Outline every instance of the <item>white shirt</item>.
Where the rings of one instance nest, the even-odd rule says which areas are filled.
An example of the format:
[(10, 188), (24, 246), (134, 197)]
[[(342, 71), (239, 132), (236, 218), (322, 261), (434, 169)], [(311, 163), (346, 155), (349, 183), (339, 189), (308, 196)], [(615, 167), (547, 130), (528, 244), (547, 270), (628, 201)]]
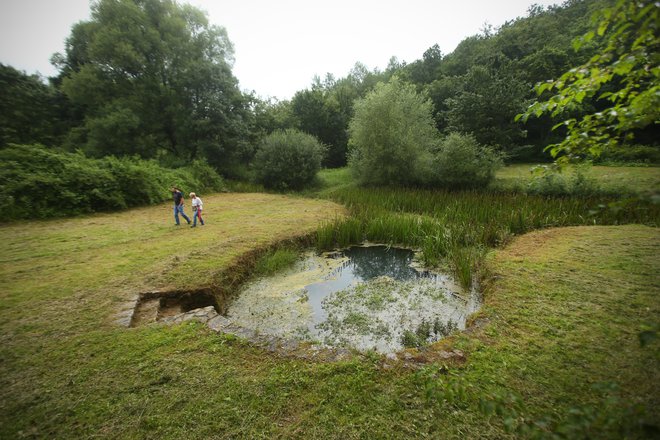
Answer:
[(203, 209), (203, 203), (201, 199), (202, 198), (196, 197), (192, 199), (192, 206), (194, 211), (197, 206), (198, 211)]

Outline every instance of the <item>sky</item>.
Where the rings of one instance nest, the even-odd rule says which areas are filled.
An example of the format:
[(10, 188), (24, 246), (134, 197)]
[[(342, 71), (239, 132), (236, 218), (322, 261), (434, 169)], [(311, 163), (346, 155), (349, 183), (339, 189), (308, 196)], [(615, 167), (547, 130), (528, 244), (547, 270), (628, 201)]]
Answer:
[[(323, 78), (329, 72), (338, 78), (346, 76), (357, 61), (371, 69), (384, 69), (393, 55), (400, 61), (411, 62), (422, 57), (425, 50), (437, 43), (443, 54), (450, 53), (464, 37), (479, 33), (486, 23), (497, 28), (508, 20), (525, 15), (528, 8), (533, 3), (545, 6), (562, 2), (557, 0), (351, 0), (315, 1), (308, 0), (185, 0), (207, 12), (211, 23), (226, 28), (235, 50), (234, 75), (238, 78), (241, 90), (252, 91), (264, 98), (290, 99), (296, 91), (310, 87), (315, 74)], [(31, 74), (39, 73), (45, 77), (56, 75), (56, 70), (50, 63), (50, 57), (57, 52), (64, 52), (64, 45), (73, 24), (90, 19), (89, 0), (0, 0), (0, 62)]]

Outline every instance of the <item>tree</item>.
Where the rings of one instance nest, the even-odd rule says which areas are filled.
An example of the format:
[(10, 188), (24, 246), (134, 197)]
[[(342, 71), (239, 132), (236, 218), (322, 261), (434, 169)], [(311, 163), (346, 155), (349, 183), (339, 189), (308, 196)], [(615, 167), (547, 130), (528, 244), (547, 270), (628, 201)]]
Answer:
[(414, 62), (408, 65), (404, 69), (409, 80), (416, 84), (427, 84), (433, 82), (438, 77), (442, 60), (442, 54), (438, 44), (435, 44), (424, 52), (422, 59)]
[(437, 143), (438, 135), (434, 125), (432, 103), (424, 96), (417, 93), (413, 85), (407, 84), (395, 77), (388, 84), (379, 83), (374, 90), (355, 104), (355, 114), (349, 125), (349, 166), (358, 180), (363, 184), (420, 184), (427, 183), (431, 175), (431, 151)]
[(206, 15), (196, 8), (170, 0), (98, 0), (92, 4), (91, 21), (76, 24), (67, 42), (65, 55), (56, 55), (53, 60), (60, 66), (62, 89), (73, 103), (81, 108), (84, 114), (84, 124), (73, 134), (79, 134), (77, 141), (84, 143), (87, 150), (98, 155), (113, 154), (138, 154), (144, 157), (153, 157), (163, 153), (186, 159), (205, 157), (221, 169), (238, 151), (246, 129), (244, 121), (248, 108), (248, 100), (240, 92), (231, 71), (233, 49), (224, 29), (209, 24)]
[(325, 148), (315, 137), (297, 130), (277, 130), (262, 140), (255, 157), (254, 167), (256, 172), (257, 181), (270, 188), (283, 189), (301, 189), (312, 182), (321, 166), (321, 162), (325, 153)]
[(550, 97), (536, 102), (516, 118), (527, 122), (529, 117), (550, 114), (554, 117), (564, 115), (582, 104), (585, 99), (594, 98), (600, 103), (607, 103), (605, 107), (579, 118), (569, 117), (554, 128), (564, 127), (567, 135), (561, 142), (549, 146), (552, 155), (561, 163), (587, 156), (598, 157), (603, 151), (616, 149), (633, 137), (635, 131), (651, 125), (657, 125), (660, 119), (660, 61), (659, 6), (654, 0), (620, 0), (614, 7), (603, 10), (593, 23), (593, 29), (574, 42), (575, 50), (599, 37), (604, 39), (602, 50), (583, 64), (570, 70), (557, 79), (537, 84), (537, 94)]
[(57, 143), (62, 135), (64, 128), (64, 122), (61, 118), (61, 107), (58, 100), (58, 93), (55, 88), (43, 82), (41, 78), (35, 75), (28, 75), (11, 67), (0, 63), (0, 90), (2, 90), (2, 99), (0, 99), (0, 147), (5, 146), (10, 143), (23, 144), (39, 143), (49, 145), (53, 145)]
[(442, 140), (434, 153), (433, 170), (433, 185), (448, 188), (472, 188), (485, 187), (494, 179), (497, 169), (501, 167), (502, 163), (501, 155), (497, 153), (491, 148), (480, 145), (473, 136), (455, 133), (451, 133)]
[(515, 145), (519, 145), (525, 137), (525, 133), (518, 124), (514, 123), (514, 117), (525, 108), (525, 99), (530, 86), (511, 75), (491, 71), (483, 66), (473, 66), (462, 79), (458, 93), (447, 101), (445, 105), (448, 109), (445, 115), (449, 131), (472, 133), (479, 143), (494, 146), (503, 151), (508, 151)]
[[(348, 120), (341, 112), (338, 101), (334, 99), (331, 93), (319, 84), (311, 89), (300, 91), (295, 94), (291, 102), (291, 110), (297, 121), (297, 128), (316, 137), (330, 148), (324, 165), (331, 167), (343, 166), (346, 162), (346, 146), (347, 142), (346, 127)], [(334, 81), (330, 84), (334, 85)]]

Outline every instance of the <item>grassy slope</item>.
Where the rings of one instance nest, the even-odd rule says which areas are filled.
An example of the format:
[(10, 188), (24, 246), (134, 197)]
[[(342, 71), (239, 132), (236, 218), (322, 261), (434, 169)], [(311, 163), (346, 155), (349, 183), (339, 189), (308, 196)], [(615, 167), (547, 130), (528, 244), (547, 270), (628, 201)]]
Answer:
[(0, 261), (0, 320), (2, 343), (0, 350), (0, 438), (74, 438), (98, 436), (104, 438), (268, 438), (277, 437), (332, 438), (445, 436), (449, 437), (504, 437), (502, 417), (488, 417), (479, 407), (480, 399), (512, 393), (527, 402), (519, 410), (532, 419), (545, 415), (560, 420), (569, 408), (587, 407), (602, 398), (588, 383), (610, 381), (620, 383), (623, 403), (657, 397), (657, 345), (641, 351), (635, 338), (641, 323), (658, 321), (658, 254), (660, 237), (656, 229), (641, 226), (574, 228), (536, 232), (520, 238), (493, 257), (490, 264), (500, 277), (490, 291), (484, 313), (492, 322), (481, 331), (456, 338), (455, 345), (467, 353), (468, 363), (445, 370), (440, 364), (415, 372), (402, 369), (381, 370), (379, 359), (357, 359), (332, 365), (277, 357), (192, 324), (170, 327), (157, 326), (128, 330), (113, 326), (110, 317), (127, 293), (157, 287), (190, 287), (197, 278), (204, 285), (234, 257), (258, 245), (299, 232), (324, 217), (335, 215), (336, 205), (300, 199), (261, 195), (224, 195), (205, 198), (207, 227), (173, 232), (169, 206), (68, 220), (19, 224), (0, 228), (6, 251)]

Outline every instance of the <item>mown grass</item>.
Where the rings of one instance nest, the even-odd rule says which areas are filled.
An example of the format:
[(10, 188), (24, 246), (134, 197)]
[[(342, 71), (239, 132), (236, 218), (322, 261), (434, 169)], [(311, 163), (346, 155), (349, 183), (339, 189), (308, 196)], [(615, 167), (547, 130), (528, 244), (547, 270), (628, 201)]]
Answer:
[[(551, 436), (551, 432), (566, 431), (564, 438), (602, 438), (641, 437), (644, 433), (641, 423), (659, 423), (652, 410), (658, 403), (657, 344), (641, 349), (636, 336), (641, 325), (658, 319), (657, 253), (660, 237), (655, 229), (638, 226), (560, 229), (519, 238), (512, 246), (488, 258), (498, 280), (491, 286), (481, 318), (491, 320), (481, 331), (455, 336), (451, 343), (468, 357), (464, 365), (433, 363), (417, 371), (396, 367), (384, 371), (379, 357), (369, 356), (331, 364), (280, 357), (244, 343), (230, 335), (220, 336), (197, 324), (121, 329), (105, 321), (113, 311), (113, 302), (103, 298), (111, 293), (116, 280), (106, 279), (100, 289), (81, 286), (77, 294), (49, 295), (58, 285), (43, 291), (31, 289), (3, 296), (2, 320), (0, 428), (1, 438), (348, 438), (515, 438), (521, 436)], [(35, 268), (32, 276), (48, 284), (48, 277)], [(59, 254), (65, 262), (77, 249)], [(129, 230), (135, 221), (125, 219)], [(14, 296), (14, 304), (3, 300)]]
[[(382, 358), (369, 355), (331, 364), (271, 354), (229, 335), (218, 335), (197, 324), (126, 329), (113, 324), (116, 310), (133, 293), (153, 289), (191, 289), (212, 283), (240, 256), (302, 233), (313, 232), (319, 222), (341, 216), (343, 209), (326, 202), (271, 195), (231, 194), (204, 197), (206, 227), (193, 229), (172, 226), (170, 205), (71, 219), (0, 226), (5, 251), (0, 259), (0, 389), (0, 438), (163, 438), (521, 438), (642, 438), (650, 435), (643, 425), (658, 427), (658, 340), (642, 348), (637, 340), (640, 329), (659, 320), (658, 285), (660, 238), (657, 229), (645, 226), (589, 227), (550, 229), (514, 239), (510, 246), (488, 254), (485, 262), (494, 274), (478, 319), (488, 324), (440, 343), (439, 349), (461, 349), (467, 359), (463, 364), (440, 360), (415, 371), (400, 365), (382, 369)], [(413, 219), (430, 228), (438, 218), (404, 208), (383, 212)], [(372, 234), (394, 234), (398, 225), (374, 224)], [(402, 205), (407, 193), (400, 193), (391, 206)]]

